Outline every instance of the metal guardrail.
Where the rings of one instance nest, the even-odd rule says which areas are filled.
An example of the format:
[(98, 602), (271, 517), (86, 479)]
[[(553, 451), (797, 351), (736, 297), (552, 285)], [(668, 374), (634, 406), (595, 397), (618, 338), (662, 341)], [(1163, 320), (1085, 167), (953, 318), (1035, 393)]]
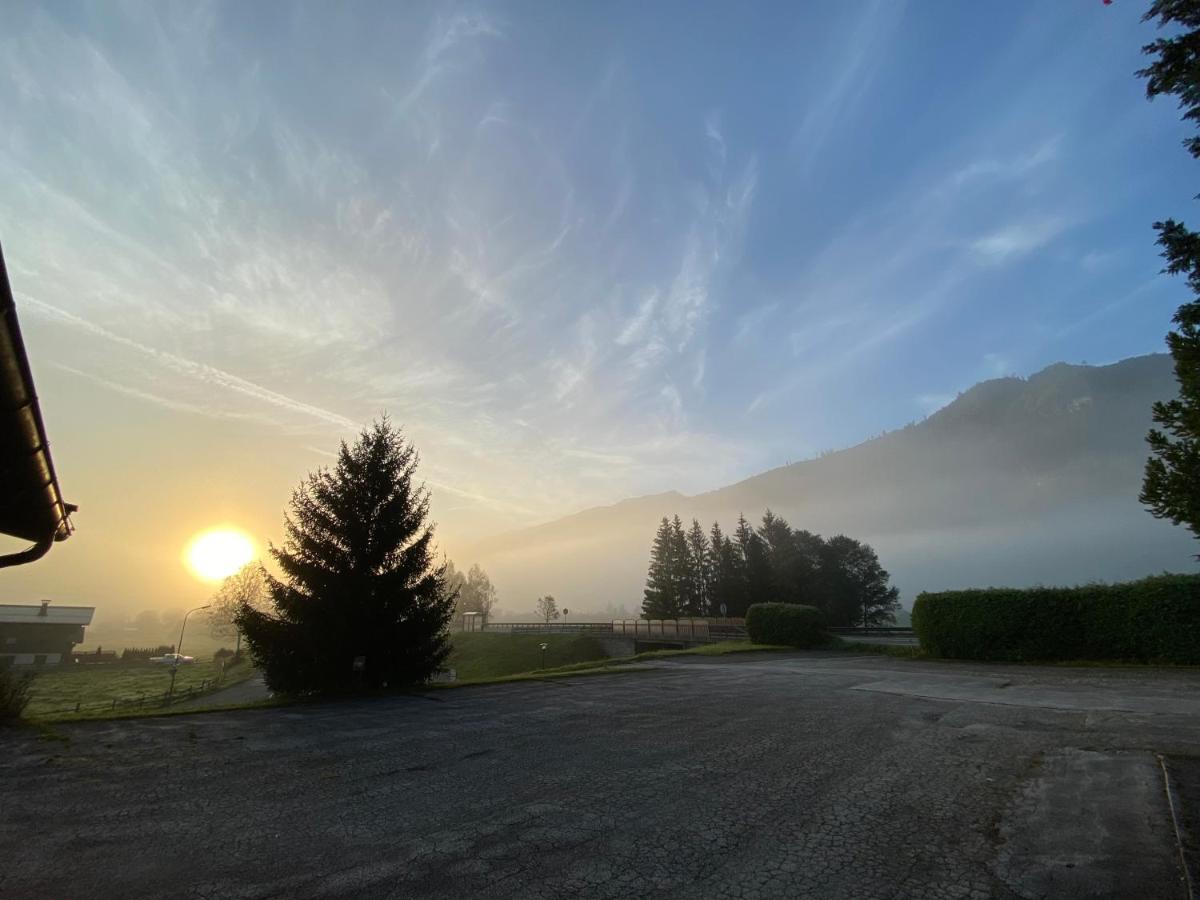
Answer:
[(879, 635), (906, 636), (915, 635), (913, 627), (889, 626), (854, 626), (852, 627), (831, 627), (826, 630), (834, 634), (843, 634), (866, 635), (872, 634)]
[(611, 633), (613, 629), (612, 623), (494, 623), (488, 622), (481, 630), (491, 632), (524, 633)]
[(483, 631), (499, 633), (569, 633), (600, 634), (647, 639), (680, 640), (699, 642), (712, 642), (745, 638), (746, 631), (741, 619), (717, 621), (698, 619), (658, 620), (637, 619), (597, 623), (490, 622), (483, 626)]

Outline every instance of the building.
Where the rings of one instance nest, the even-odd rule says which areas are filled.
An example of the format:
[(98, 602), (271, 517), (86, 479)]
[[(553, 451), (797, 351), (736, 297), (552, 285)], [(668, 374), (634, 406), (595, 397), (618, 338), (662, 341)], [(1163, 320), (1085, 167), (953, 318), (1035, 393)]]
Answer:
[(49, 601), (43, 600), (40, 605), (12, 605), (0, 604), (0, 667), (15, 665), (51, 665), (70, 660), (73, 647), (84, 641), (84, 626), (91, 625), (95, 607), (63, 606), (51, 607)]
[(32, 546), (16, 552), (0, 552), (0, 568), (32, 562), (42, 557), (55, 542), (65, 540), (73, 532), (69, 516), (77, 508), (63, 499), (55, 471), (27, 356), (3, 259), (0, 252), (0, 533), (30, 542)]

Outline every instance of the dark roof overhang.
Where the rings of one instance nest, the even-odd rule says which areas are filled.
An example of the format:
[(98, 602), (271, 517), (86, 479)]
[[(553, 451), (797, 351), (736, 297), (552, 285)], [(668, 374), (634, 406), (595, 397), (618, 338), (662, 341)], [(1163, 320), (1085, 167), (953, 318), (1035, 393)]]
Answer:
[(0, 557), (0, 567), (33, 561), (46, 553), (54, 541), (65, 540), (73, 531), (69, 517), (76, 507), (64, 501), (55, 472), (3, 257), (0, 249), (0, 533), (31, 541), (34, 546), (24, 552)]

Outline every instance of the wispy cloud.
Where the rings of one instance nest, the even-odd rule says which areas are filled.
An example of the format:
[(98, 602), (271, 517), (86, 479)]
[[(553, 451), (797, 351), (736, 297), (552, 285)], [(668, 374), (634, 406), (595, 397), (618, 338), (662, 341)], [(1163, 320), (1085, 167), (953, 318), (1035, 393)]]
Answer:
[(215, 418), (242, 419), (253, 419), (252, 415), (236, 411), (226, 406), (218, 405), (204, 405), (189, 403), (174, 397), (168, 397), (102, 377), (59, 362), (52, 362), (51, 367), (84, 379), (119, 394), (177, 412)]
[[(339, 414), (274, 391), (224, 370), (146, 345), (108, 330), (71, 313), (25, 295), (18, 294), (21, 307), (44, 319), (79, 330), (134, 351), (156, 364), (174, 373), (278, 409), (313, 418), (342, 429), (358, 430), (359, 423)], [(125, 388), (125, 393), (133, 393), (133, 389)]]
[[(710, 488), (810, 442), (828, 447), (855, 416), (885, 420), (933, 388), (904, 374), (934, 352), (959, 382), (978, 375), (985, 351), (1022, 361), (1035, 355), (963, 325), (1015, 267), (1056, 254), (1082, 278), (1096, 269), (1117, 280), (1128, 262), (1101, 233), (1073, 245), (1103, 203), (1081, 161), (1096, 148), (1083, 124), (1088, 108), (1044, 91), (1089, 52), (1083, 36), (1052, 59), (1019, 55), (1027, 35), (996, 35), (997, 52), (954, 84), (909, 66), (905, 39), (949, 24), (917, 5), (878, 0), (853, 8), (800, 6), (716, 36), (732, 49), (719, 81), (682, 76), (701, 63), (685, 41), (649, 51), (620, 35), (645, 33), (649, 12), (636, 6), (609, 12), (614, 40), (597, 42), (587, 14), (565, 11), (550, 30), (528, 10), (484, 2), (374, 19), (359, 8), (315, 4), (274, 23), (271, 41), (214, 5), (103, 7), (68, 26), (53, 7), (22, 9), (0, 31), (0, 220), (19, 224), (2, 237), (31, 338), (54, 342), (72, 375), (152, 407), (221, 421), (213, 440), (250, 422), (305, 450), (387, 408), (419, 442), (435, 493), (489, 521), (541, 517), (644, 490)], [(1044, 326), (1044, 340), (1077, 336), (1133, 305), (1119, 302), (1061, 315)], [(940, 108), (966, 110), (948, 129), (924, 124)], [(1049, 296), (1056, 286), (1037, 280), (1028, 294)], [(838, 390), (884, 399), (850, 402)], [(1013, 71), (1005, 53), (1037, 71)], [(464, 511), (454, 527), (481, 527)], [(1113, 127), (1109, 143), (1131, 142)]]
[(859, 8), (858, 16), (841, 40), (831, 42), (826, 46), (827, 57), (819, 68), (820, 80), (826, 87), (809, 102), (793, 139), (802, 173), (810, 171), (833, 135), (858, 112), (859, 105), (870, 88), (878, 70), (887, 56), (888, 42), (904, 13), (905, 3), (901, 0), (873, 0)]
[(1066, 229), (1067, 223), (1057, 215), (1004, 226), (972, 241), (970, 246), (980, 259), (990, 264), (1003, 264), (1020, 258), (1049, 244)]
[(994, 156), (983, 157), (971, 161), (954, 172), (948, 180), (948, 184), (960, 189), (974, 182), (995, 179), (1008, 181), (1021, 179), (1059, 159), (1063, 138), (1061, 134), (1052, 137), (1025, 152), (1019, 152), (1009, 158)]

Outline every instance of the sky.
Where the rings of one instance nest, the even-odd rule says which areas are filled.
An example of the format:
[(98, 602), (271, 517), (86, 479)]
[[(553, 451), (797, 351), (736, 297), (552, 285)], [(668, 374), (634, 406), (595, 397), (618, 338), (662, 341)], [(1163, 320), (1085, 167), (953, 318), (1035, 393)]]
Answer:
[(178, 561), (188, 537), (217, 523), (242, 527), (259, 542), (278, 541), (289, 492), (375, 416), (387, 412), (419, 449), (443, 548), (641, 493), (702, 491), (918, 420), (983, 378), (1031, 373), (1055, 361), (1102, 363), (1159, 350), (1185, 286), (1161, 275), (1150, 222), (1194, 215), (1195, 174), (1173, 102), (1148, 102), (1136, 72), (1155, 27), (1138, 21), (1146, 3), (1085, 1), (977, 3), (858, 1), (833, 3), (70, 3), (6, 4), (0, 39), (0, 234), (64, 493), (80, 506), (73, 539), (0, 582), (0, 598), (139, 606), (192, 602), (206, 593)]

